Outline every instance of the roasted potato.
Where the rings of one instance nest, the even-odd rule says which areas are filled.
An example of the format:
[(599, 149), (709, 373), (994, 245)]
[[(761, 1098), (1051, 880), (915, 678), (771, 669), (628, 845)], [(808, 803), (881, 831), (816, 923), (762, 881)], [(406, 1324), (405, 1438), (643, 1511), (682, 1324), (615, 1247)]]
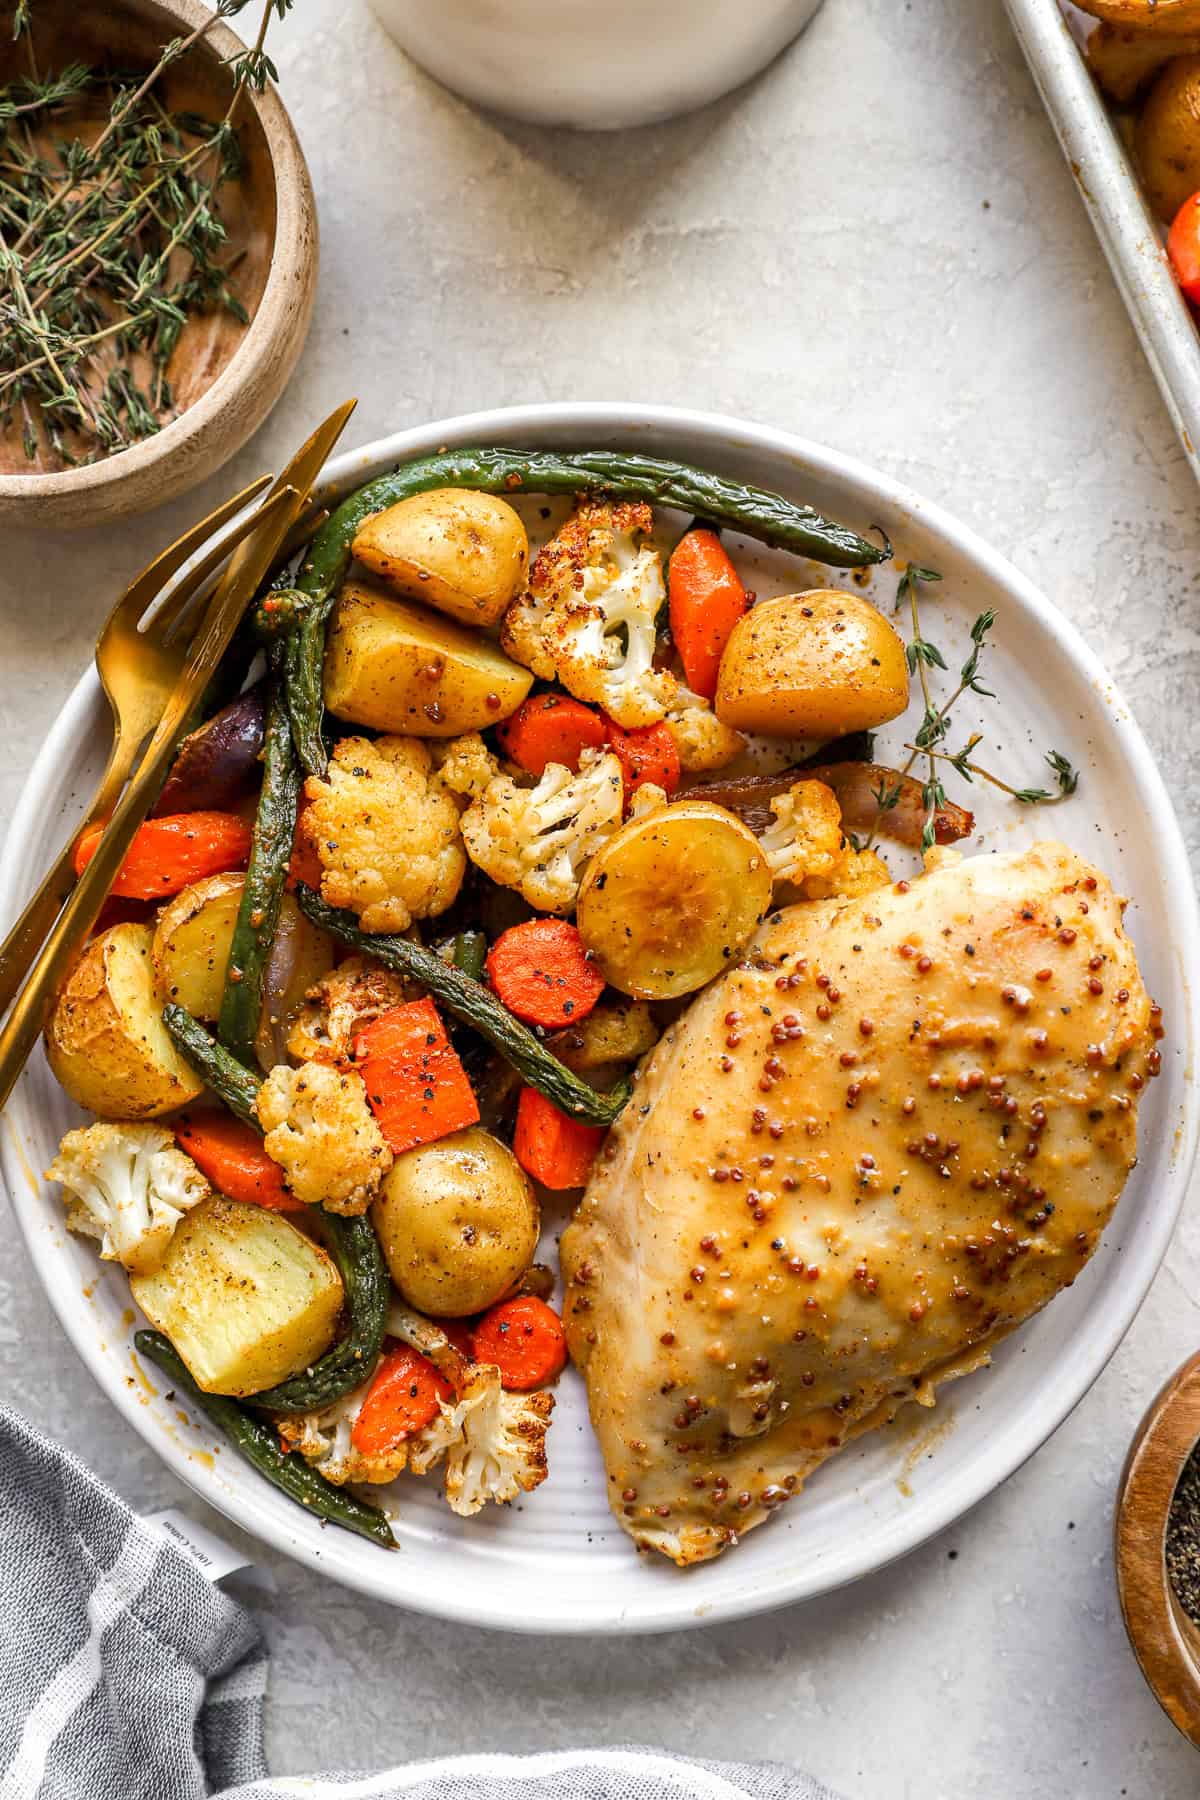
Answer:
[(209, 1022), (219, 1016), (231, 941), (244, 887), (244, 876), (238, 871), (207, 876), (182, 890), (160, 912), (153, 939), (152, 957), (156, 982), (161, 999), (178, 1003), (195, 1017)]
[(1078, 0), (1081, 10), (1108, 23), (1119, 26), (1143, 27), (1148, 30), (1167, 32), (1184, 32), (1200, 28), (1200, 0)]
[(451, 737), (494, 724), (512, 714), (529, 692), (533, 674), (507, 658), (486, 638), (427, 610), (394, 598), (374, 584), (348, 581), (335, 608), (328, 633), (324, 673), (324, 704), (338, 717), (383, 731), (425, 737)]
[(470, 626), (495, 625), (524, 585), (529, 555), (528, 537), (521, 518), (504, 499), (485, 493), (443, 487), (412, 496), (367, 518), (351, 545), (354, 556), (392, 588)]
[(1135, 133), (1135, 152), (1148, 199), (1162, 220), (1169, 224), (1186, 200), (1200, 187), (1200, 54), (1173, 59), (1162, 70), (1149, 91), (1138, 118)]
[(625, 994), (649, 1000), (671, 999), (695, 991), (731, 965), (771, 904), (772, 876), (755, 834), (731, 813), (707, 801), (686, 799), (630, 820), (604, 842), (588, 863), (575, 917), (580, 934), (605, 979)]
[[(599, 1069), (607, 1076), (624, 1064), (635, 1061), (652, 1049), (661, 1034), (646, 1002), (623, 999), (618, 1001), (600, 1003), (581, 1021), (555, 1033), (548, 1041), (548, 1046), (566, 1066), (589, 1077)], [(608, 1079), (593, 1083), (601, 1088), (612, 1084)]]
[(398, 1155), (372, 1208), (372, 1219), (393, 1279), (406, 1301), (418, 1310), (439, 1316), (462, 1317), (481, 1311), (505, 1295), (532, 1261), (539, 1235), (539, 1211), (532, 1185), (510, 1150), (484, 1130), (475, 1126)]
[(823, 740), (874, 727), (898, 716), (909, 702), (905, 645), (889, 621), (862, 596), (834, 588), (789, 595), (760, 602), (736, 624), (721, 660), (715, 703), (716, 715), (732, 728), (762, 735)]
[(1102, 24), (1087, 39), (1086, 56), (1089, 67), (1105, 94), (1119, 106), (1129, 106), (1159, 69), (1174, 57), (1200, 54), (1200, 32), (1173, 34), (1151, 27), (1130, 27)]
[(135, 1120), (157, 1116), (191, 1102), (204, 1086), (180, 1055), (161, 1022), (162, 1001), (155, 987), (152, 957), (154, 930), (147, 924), (129, 922), (114, 926), (91, 940), (56, 999), (45, 1033), (47, 1060), (60, 1083), (78, 1104), (102, 1118)]
[(151, 1274), (131, 1277), (132, 1296), (153, 1325), (170, 1338), (201, 1390), (238, 1396), (254, 1394), (311, 1365), (331, 1344), (344, 1300), (342, 1280), (329, 1254), (276, 1211), (219, 1197), (203, 1203), (180, 1221), (162, 1264)]

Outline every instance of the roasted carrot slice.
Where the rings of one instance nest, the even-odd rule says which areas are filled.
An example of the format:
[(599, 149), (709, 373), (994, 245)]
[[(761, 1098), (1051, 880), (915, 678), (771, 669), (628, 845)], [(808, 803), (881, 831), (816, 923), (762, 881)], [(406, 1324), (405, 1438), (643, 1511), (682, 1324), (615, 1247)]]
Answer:
[(674, 739), (665, 723), (658, 723), (628, 731), (609, 721), (607, 744), (621, 763), (624, 780), (626, 801), (642, 784), (653, 783), (664, 789), (669, 797), (678, 788), (681, 776), (681, 765)]
[(476, 1327), (473, 1336), (474, 1355), (479, 1363), (499, 1366), (502, 1384), (506, 1389), (526, 1391), (545, 1385), (560, 1374), (567, 1360), (566, 1338), (560, 1317), (545, 1301), (533, 1296), (520, 1296), (496, 1305), (487, 1312)]
[(449, 1041), (434, 1003), (427, 998), (388, 1010), (358, 1033), (354, 1041), (354, 1058), (366, 1084), (368, 1100), (388, 1146), (397, 1154), (423, 1143), (434, 1141), (478, 1122), (479, 1106), (461, 1061)]
[(587, 1182), (593, 1160), (605, 1135), (605, 1128), (582, 1124), (562, 1112), (536, 1089), (525, 1087), (519, 1098), (513, 1145), (514, 1154), (526, 1172), (548, 1189), (559, 1191), (582, 1186)]
[(589, 958), (577, 928), (569, 922), (554, 918), (537, 918), (504, 931), (493, 944), (485, 964), (491, 988), (510, 1012), (527, 1023), (554, 1029), (580, 1020), (592, 1010), (606, 983)]
[(351, 1443), (361, 1453), (371, 1455), (386, 1454), (412, 1435), (426, 1428), (437, 1415), (440, 1401), (450, 1399), (453, 1390), (430, 1361), (411, 1347), (401, 1344), (386, 1350), (351, 1430)]
[(748, 608), (746, 591), (718, 537), (710, 530), (699, 528), (687, 532), (677, 545), (669, 561), (669, 615), (672, 636), (681, 658), (689, 687), (709, 700), (715, 695), (719, 665), (733, 628)]
[(605, 742), (605, 720), (600, 712), (570, 697), (552, 693), (545, 693), (526, 699), (513, 715), (497, 728), (497, 736), (507, 756), (528, 772), (540, 777), (549, 763), (555, 762), (578, 772), (582, 750), (602, 748)]
[[(156, 899), (171, 896), (198, 880), (211, 875), (246, 867), (253, 837), (249, 826), (234, 813), (202, 811), (150, 819), (138, 827), (125, 859), (110, 889), (110, 895), (133, 899)], [(77, 875), (82, 874), (97, 849), (104, 827), (98, 824), (84, 831), (76, 845), (74, 862)]]
[(228, 1198), (281, 1211), (303, 1211), (305, 1206), (284, 1187), (282, 1168), (264, 1150), (261, 1139), (250, 1126), (224, 1112), (214, 1111), (182, 1114), (174, 1123), (175, 1138), (216, 1189)]

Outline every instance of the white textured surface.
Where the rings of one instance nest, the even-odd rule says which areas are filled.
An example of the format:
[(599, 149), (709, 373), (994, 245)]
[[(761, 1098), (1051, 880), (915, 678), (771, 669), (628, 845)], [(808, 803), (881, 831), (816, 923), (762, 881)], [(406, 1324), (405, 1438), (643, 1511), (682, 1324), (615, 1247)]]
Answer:
[[(358, 442), (396, 425), (488, 404), (557, 397), (674, 400), (767, 419), (863, 454), (948, 505), (1040, 577), (1110, 666), (1177, 782), (1192, 844), (1200, 834), (1193, 696), (1198, 676), (1196, 494), (1011, 38), (991, 0), (830, 0), (806, 39), (754, 88), (696, 117), (610, 142), (572, 139), (481, 119), (409, 70), (366, 13), (332, 0), (307, 0), (278, 39), (285, 90), (308, 150), (323, 212), (325, 263), (314, 334), (292, 391), (228, 480), (277, 457), (350, 388), (359, 390)], [(280, 1561), (265, 1618), (276, 1652), (269, 1720), (270, 1754), (281, 1771), (466, 1748), (519, 1748), (638, 1738), (719, 1754), (796, 1757), (846, 1793), (876, 1800), (1042, 1794), (1182, 1800), (1195, 1792), (1196, 1762), (1142, 1687), (1119, 1626), (1108, 1550), (1113, 1484), (1141, 1407), (1197, 1340), (1200, 1234), (1186, 1217), (1165, 1270), (1114, 1364), (1047, 1450), (951, 1534), (893, 1570), (838, 1596), (755, 1623), (628, 1645), (514, 1641), (409, 1618), (341, 1592)], [(184, 503), (125, 529), (58, 541), (8, 536), (0, 581), (4, 813), (118, 586), (164, 538), (226, 487), (226, 478)], [(2, 1389), (147, 1511), (183, 1493), (111, 1411), (67, 1347), (16, 1244), (0, 1269)]]

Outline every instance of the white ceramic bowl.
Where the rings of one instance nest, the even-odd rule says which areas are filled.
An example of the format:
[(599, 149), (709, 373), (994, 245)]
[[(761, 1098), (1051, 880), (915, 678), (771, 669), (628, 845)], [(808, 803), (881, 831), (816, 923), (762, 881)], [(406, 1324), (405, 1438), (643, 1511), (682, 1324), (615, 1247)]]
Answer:
[(543, 125), (612, 130), (644, 125), (705, 105), (758, 75), (798, 34), (818, 10), (819, 0), (657, 0), (650, 20), (643, 0), (530, 0), (506, 0), (502, 7), (479, 0), (444, 0), (435, 8), (425, 0), (371, 0), (374, 12), (401, 48), (441, 83), (479, 105)]
[[(945, 574), (926, 599), (925, 630), (957, 665), (974, 615), (992, 605), (999, 615), (990, 674), (1000, 702), (976, 702), (1008, 765), (1037, 780), (1042, 750), (1062, 749), (1083, 771), (1077, 797), (1046, 814), (1015, 808), (974, 788), (982, 847), (1016, 847), (1038, 836), (1060, 835), (1097, 860), (1133, 898), (1128, 919), (1149, 985), (1165, 1007), (1164, 1076), (1150, 1086), (1141, 1114), (1141, 1160), (1096, 1257), (1076, 1285), (999, 1349), (993, 1368), (952, 1387), (933, 1415), (866, 1437), (817, 1474), (803, 1497), (721, 1559), (684, 1573), (636, 1555), (607, 1512), (601, 1468), (577, 1377), (565, 1376), (550, 1437), (551, 1480), (521, 1505), (464, 1523), (450, 1515), (432, 1482), (401, 1481), (395, 1556), (315, 1521), (264, 1483), (201, 1421), (188, 1421), (164, 1395), (168, 1384), (132, 1356), (126, 1279), (63, 1230), (60, 1200), (37, 1179), (76, 1112), (37, 1056), (11, 1100), (3, 1136), (3, 1170), (31, 1256), (66, 1331), (117, 1409), (197, 1493), (251, 1531), (319, 1571), (377, 1598), (466, 1621), (527, 1631), (634, 1632), (708, 1623), (766, 1610), (843, 1584), (893, 1560), (949, 1524), (1014, 1471), (1050, 1435), (1101, 1372), (1135, 1314), (1168, 1244), (1194, 1156), (1197, 1118), (1185, 1077), (1197, 1044), (1200, 924), (1184, 850), (1166, 793), (1135, 723), (1073, 627), (1013, 568), (945, 514), (857, 462), (781, 432), (706, 415), (650, 407), (558, 406), (479, 414), (402, 433), (332, 462), (327, 485), (346, 490), (401, 460), (444, 446), (626, 447), (679, 457), (801, 496), (854, 527), (884, 526), (898, 551)], [(0, 870), (0, 915), (12, 916), (29, 880), (70, 831), (103, 752), (106, 724), (100, 690), (90, 671), (75, 689), (32, 771)], [(745, 545), (760, 592), (848, 579)], [(895, 566), (886, 565), (873, 584), (881, 601), (895, 594)], [(912, 720), (883, 736), (882, 751), (900, 743)]]

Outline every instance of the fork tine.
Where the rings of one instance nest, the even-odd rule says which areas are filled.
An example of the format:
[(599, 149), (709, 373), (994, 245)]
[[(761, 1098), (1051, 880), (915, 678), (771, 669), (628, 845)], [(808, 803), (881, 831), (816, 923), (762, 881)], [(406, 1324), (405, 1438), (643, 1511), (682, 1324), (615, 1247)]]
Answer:
[(257, 510), (248, 515), (205, 554), (155, 606), (141, 628), (143, 634), (167, 645), (179, 636), (182, 621), (215, 573), (255, 525), (259, 515)]
[(270, 474), (263, 474), (223, 503), (158, 555), (129, 585), (113, 609), (113, 617), (124, 611), (136, 620), (190, 556), (244, 506), (264, 490), (272, 478)]

